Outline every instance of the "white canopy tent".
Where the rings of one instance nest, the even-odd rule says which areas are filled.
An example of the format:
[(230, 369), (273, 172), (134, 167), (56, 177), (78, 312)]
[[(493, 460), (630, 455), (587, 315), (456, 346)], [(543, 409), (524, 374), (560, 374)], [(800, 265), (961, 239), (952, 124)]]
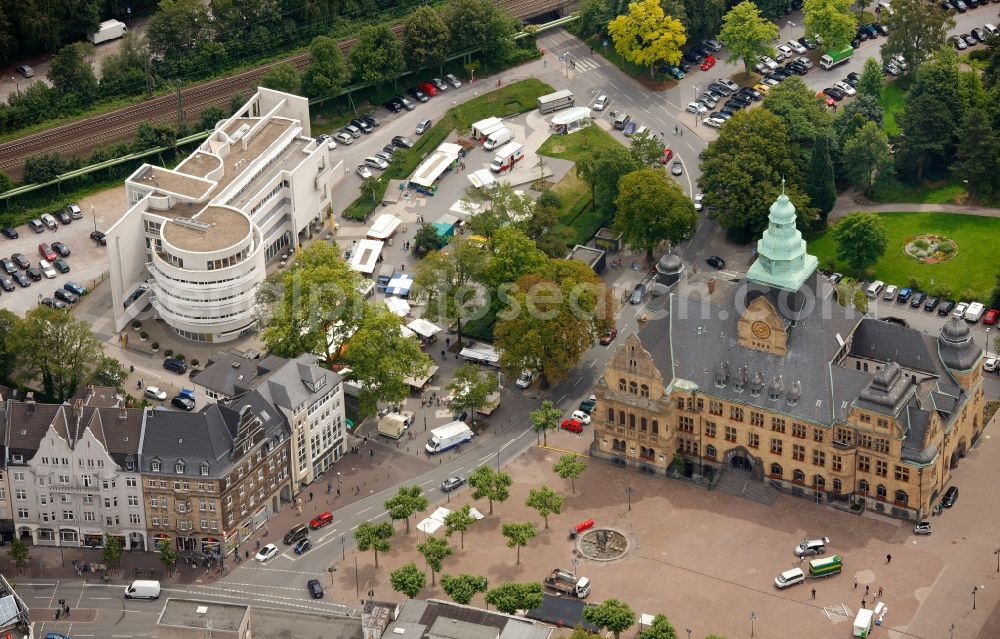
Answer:
[(408, 328), (421, 337), (432, 338), (437, 333), (441, 331), (441, 328), (430, 322), (421, 318), (418, 318), (407, 324), (407, 329)]
[(402, 220), (394, 215), (387, 213), (383, 213), (375, 221), (367, 232), (367, 238), (375, 240), (385, 240), (393, 235), (402, 222)]
[(456, 164), (463, 150), (461, 146), (450, 143), (443, 143), (419, 166), (410, 179), (410, 183), (427, 188), (432, 187), (442, 174), (455, 164)]
[(374, 271), (380, 254), (384, 246), (384, 242), (377, 240), (366, 240), (359, 241), (355, 247), (354, 245), (350, 265), (353, 270), (370, 276)]
[(477, 188), (483, 188), (495, 185), (497, 181), (492, 172), (487, 169), (481, 169), (468, 174), (467, 175), (468, 180)]
[(410, 311), (410, 306), (406, 300), (398, 297), (385, 297), (384, 302), (391, 312), (401, 317), (405, 317)]
[(449, 211), (464, 217), (469, 217), (481, 212), (485, 207), (481, 204), (476, 203), (463, 199), (459, 199), (449, 209)]
[(444, 525), (442, 521), (430, 518), (426, 518), (418, 523), (416, 527), (420, 531), (429, 535), (433, 534)]

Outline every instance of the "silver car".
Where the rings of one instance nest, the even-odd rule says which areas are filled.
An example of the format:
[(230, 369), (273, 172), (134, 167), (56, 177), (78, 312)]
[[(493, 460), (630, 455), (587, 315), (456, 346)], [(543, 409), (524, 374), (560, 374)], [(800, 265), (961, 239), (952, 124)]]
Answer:
[(388, 168), (388, 163), (382, 159), (378, 157), (373, 156), (365, 157), (365, 164), (370, 167), (379, 169), (384, 170)]
[(338, 142), (345, 145), (350, 145), (353, 143), (354, 139), (351, 134), (344, 131), (340, 131), (334, 135), (334, 139)]
[(462, 87), (462, 83), (454, 74), (446, 74), (445, 79), (448, 83), (450, 83), (452, 87), (457, 88)]
[(609, 96), (603, 94), (598, 96), (594, 102), (593, 106), (593, 110), (598, 111), (603, 111), (608, 105), (610, 101)]
[(371, 178), (372, 174), (371, 170), (365, 164), (361, 164), (356, 167), (356, 171), (361, 178), (364, 179)]

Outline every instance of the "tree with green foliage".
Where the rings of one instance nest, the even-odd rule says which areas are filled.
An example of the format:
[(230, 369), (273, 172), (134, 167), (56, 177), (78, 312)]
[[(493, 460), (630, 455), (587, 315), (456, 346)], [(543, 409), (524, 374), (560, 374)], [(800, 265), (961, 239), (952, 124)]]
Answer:
[(558, 428), (562, 413), (560, 409), (556, 407), (552, 401), (548, 400), (544, 400), (539, 408), (531, 411), (529, 415), (530, 420), (536, 433), (541, 435), (543, 445), (547, 446), (547, 432)]
[(814, 143), (817, 136), (828, 133), (834, 117), (816, 97), (814, 90), (810, 88), (797, 76), (792, 76), (771, 89), (761, 105), (776, 115), (784, 124), (789, 144), (793, 145), (795, 151), (793, 155), (798, 166), (804, 171), (810, 160)]
[(510, 494), (510, 488), (513, 482), (510, 474), (504, 471), (495, 471), (489, 466), (484, 464), (480, 466), (467, 477), (468, 485), (473, 488), (472, 499), (488, 498), (489, 504), (489, 514), (493, 515), (493, 505), (494, 501), (502, 503), (508, 499)]
[(414, 70), (437, 67), (443, 63), (449, 53), (451, 45), (451, 38), (448, 27), (443, 18), (435, 8), (424, 4), (411, 13), (404, 23), (403, 36), (403, 49), (410, 69)]
[(946, 40), (955, 23), (952, 11), (942, 11), (938, 4), (929, 0), (893, 0), (893, 15), (882, 15), (882, 21), (888, 28), (889, 32), (880, 50), (883, 61), (887, 61), (900, 54), (908, 65), (908, 70), (903, 73), (909, 75), (915, 74), (924, 61), (935, 51), (946, 46)]
[(726, 43), (729, 54), (727, 62), (743, 61), (747, 74), (762, 56), (772, 56), (776, 53), (772, 42), (778, 37), (779, 30), (776, 25), (761, 15), (761, 11), (755, 3), (745, 0), (728, 11), (723, 18), (719, 38)]
[(389, 552), (391, 548), (391, 540), (395, 533), (392, 523), (388, 521), (378, 522), (363, 522), (353, 532), (358, 551), (365, 552), (371, 549), (374, 553), (375, 567), (379, 567), (378, 552)]
[(959, 77), (957, 57), (954, 51), (943, 49), (938, 51), (934, 58), (924, 63), (917, 72), (914, 83), (905, 95), (903, 112), (897, 117), (903, 132), (898, 162), (914, 172), (918, 180), (923, 178), (924, 169), (929, 166), (950, 166), (954, 158), (957, 141), (957, 130), (963, 119), (962, 107), (959, 91)]
[(104, 536), (102, 552), (102, 559), (112, 570), (117, 569), (120, 565), (121, 558), (124, 549), (122, 541), (119, 537), (111, 535), (106, 533)]
[(443, 560), (453, 554), (453, 550), (449, 545), (446, 540), (433, 537), (428, 537), (426, 541), (417, 545), (417, 550), (424, 558), (432, 572), (432, 586), (436, 585), (436, 573), (441, 570)]
[(525, 503), (528, 506), (534, 509), (543, 517), (545, 524), (545, 529), (549, 528), (548, 516), (552, 514), (559, 514), (565, 500), (565, 497), (554, 492), (547, 486), (543, 486), (538, 489), (531, 489)]
[(856, 273), (860, 273), (866, 268), (875, 263), (884, 254), (888, 244), (888, 236), (882, 220), (875, 213), (859, 212), (847, 216), (839, 221), (832, 231), (833, 237), (837, 244), (837, 258), (847, 263)]
[(432, 364), (430, 357), (422, 351), (417, 340), (401, 333), (402, 319), (383, 305), (365, 305), (362, 318), (357, 330), (350, 339), (345, 359), (351, 369), (349, 379), (361, 382), (358, 399), (363, 412), (370, 413), (375, 411), (379, 403), (400, 403), (410, 395), (410, 388), (405, 380), (424, 377)]
[(401, 593), (412, 599), (417, 596), (426, 584), (426, 578), (424, 572), (419, 569), (414, 562), (409, 562), (390, 573), (390, 583), (393, 590)]
[(849, 46), (857, 31), (858, 17), (852, 10), (853, 0), (805, 0), (803, 8), (804, 22), (807, 34), (812, 37), (819, 37), (827, 51), (836, 50)]
[(595, 339), (612, 325), (614, 302), (611, 291), (586, 263), (576, 260), (552, 259), (542, 268), (517, 280), (515, 286), (502, 292), (505, 307), (499, 311), (494, 333), (494, 343), (500, 352), (500, 367), (509, 378), (514, 378), (526, 369), (542, 371), (542, 388), (566, 378)]
[(157, 542), (157, 549), (158, 557), (167, 575), (173, 573), (177, 560), (177, 553), (173, 545), (170, 540), (162, 539)]
[(400, 486), (396, 494), (384, 502), (384, 506), (388, 512), (390, 517), (393, 521), (403, 519), (406, 524), (406, 534), (410, 533), (409, 517), (428, 508), (429, 503), (420, 486)]
[(698, 216), (693, 203), (684, 192), (677, 181), (668, 178), (662, 170), (646, 168), (625, 175), (619, 180), (618, 196), (616, 200), (617, 210), (613, 224), (614, 229), (621, 232), (625, 243), (634, 251), (644, 251), (647, 264), (652, 264), (654, 251), (663, 241), (673, 246), (691, 237), (698, 222)]
[(0, 308), (0, 380), (12, 380), (16, 366), (17, 358), (17, 354), (11, 347), (10, 339), (21, 320), (16, 314), (9, 310)]
[(30, 560), (30, 552), (29, 548), (19, 536), (14, 536), (11, 541), (7, 553), (11, 558), (14, 563), (15, 569), (19, 574), (24, 572)]
[(101, 77), (99, 85), (99, 91), (102, 98), (136, 95), (148, 86), (147, 76), (151, 73), (149, 59), (151, 54), (144, 38), (135, 32), (129, 30), (122, 39), (117, 51), (106, 56), (101, 63)]
[(613, 633), (615, 639), (619, 639), (620, 634), (635, 624), (636, 616), (633, 610), (625, 603), (616, 599), (609, 599), (597, 605), (592, 605), (584, 607), (584, 620)]
[(844, 143), (843, 160), (847, 177), (854, 186), (862, 190), (866, 197), (872, 197), (876, 185), (893, 175), (894, 161), (886, 134), (876, 122), (868, 122)]
[(423, 224), (417, 231), (411, 244), (411, 250), (417, 258), (423, 258), (433, 251), (437, 251), (446, 245), (446, 240), (439, 235), (433, 225), (429, 224)]
[(569, 453), (561, 456), (553, 466), (553, 470), (561, 479), (570, 479), (572, 491), (575, 495), (575, 480), (579, 478), (587, 468), (587, 464), (575, 454)]
[(469, 605), (476, 594), (486, 592), (488, 585), (487, 577), (477, 575), (461, 574), (456, 576), (444, 574), (442, 576), (442, 589), (452, 600), (461, 605)]
[(466, 504), (459, 508), (451, 511), (444, 519), (445, 533), (446, 537), (450, 537), (456, 532), (460, 533), (460, 548), (464, 550), (464, 534), (477, 520), (471, 514), (471, 505)]
[(516, 281), (520, 278), (541, 268), (547, 263), (547, 257), (538, 248), (534, 240), (526, 235), (521, 229), (512, 224), (498, 229), (493, 233), (487, 245), (487, 258), (477, 276), (478, 281), (495, 289)]
[(835, 182), (833, 165), (829, 149), (829, 136), (825, 134), (817, 135), (812, 151), (812, 155), (804, 189), (809, 198), (811, 204), (817, 208), (821, 219), (825, 221), (835, 205), (837, 197), (837, 190)]
[(80, 386), (90, 379), (103, 354), (103, 347), (92, 332), (90, 324), (65, 311), (41, 305), (28, 311), (22, 320), (14, 324), (13, 331), (6, 338), (5, 348), (14, 358), (15, 365), (13, 380), (23, 386), (30, 386), (40, 380), (45, 395), (54, 403), (62, 403), (74, 395)]
[(588, 156), (577, 161), (575, 168), (577, 176), (590, 186), (595, 210), (603, 219), (610, 220), (616, 212), (615, 201), (618, 196), (618, 183), (622, 176), (643, 166), (628, 150), (618, 145), (607, 148), (596, 149)]
[(284, 62), (273, 66), (260, 78), (260, 86), (287, 93), (297, 95), (300, 93), (301, 85), (301, 77), (299, 72), (294, 65), (288, 62)]
[(845, 105), (838, 111), (833, 123), (834, 138), (837, 142), (834, 148), (842, 149), (847, 140), (851, 137), (868, 122), (873, 122), (882, 128), (884, 120), (884, 109), (878, 101), (869, 95), (858, 95), (855, 99)]
[(958, 131), (958, 147), (956, 161), (953, 167), (954, 174), (962, 176), (966, 180), (969, 193), (975, 198), (983, 200), (994, 200), (1000, 193), (1000, 185), (997, 180), (1000, 170), (1000, 155), (996, 152), (1000, 145), (1000, 137), (986, 111), (978, 108), (969, 111)]
[(866, 58), (861, 75), (856, 89), (858, 96), (869, 96), (877, 102), (881, 102), (885, 84), (885, 78), (877, 58)]
[(312, 40), (309, 49), (309, 63), (303, 72), (301, 80), (301, 85), (303, 93), (310, 98), (331, 97), (339, 94), (346, 84), (350, 75), (338, 42), (333, 38), (326, 36), (318, 36)]
[(684, 5), (686, 9), (687, 19), (685, 23), (689, 41), (698, 42), (714, 37), (718, 34), (723, 23), (723, 17), (726, 11), (726, 0), (685, 0)]
[(402, 47), (387, 24), (362, 26), (357, 35), (357, 41), (349, 52), (350, 67), (355, 81), (379, 84), (397, 80), (407, 69)]
[(682, 49), (687, 40), (684, 27), (680, 20), (665, 14), (659, 0), (639, 0), (628, 4), (628, 12), (617, 16), (607, 24), (607, 29), (616, 50), (623, 58), (637, 65), (649, 67), (650, 78), (654, 76), (656, 65), (663, 62), (674, 65), (681, 61)]
[(58, 91), (67, 99), (76, 100), (78, 107), (87, 107), (96, 99), (98, 91), (98, 82), (93, 70), (92, 63), (94, 52), (94, 46), (87, 42), (79, 42), (64, 46), (52, 59), (48, 76), (54, 87)]
[(519, 565), (520, 548), (527, 545), (530, 540), (537, 536), (537, 531), (533, 523), (529, 522), (515, 522), (503, 524), (501, 528), (502, 535), (506, 538), (508, 547), (516, 548), (516, 563)]
[(199, 121), (198, 128), (203, 131), (213, 129), (219, 121), (226, 118), (225, 112), (219, 106), (211, 105), (203, 109), (199, 114)]
[(747, 241), (757, 238), (767, 225), (768, 208), (760, 203), (773, 202), (781, 192), (783, 178), (785, 182), (784, 190), (796, 207), (800, 222), (807, 224), (815, 217), (815, 209), (808, 205), (808, 200), (800, 188), (800, 173), (794, 154), (796, 149), (788, 143), (788, 137), (781, 120), (767, 109), (752, 109), (738, 112), (721, 130), (717, 139), (709, 144), (702, 154), (701, 175), (697, 182), (706, 199), (713, 204), (708, 215), (717, 220), (736, 240)]
[(629, 145), (629, 150), (631, 154), (639, 164), (645, 167), (655, 167), (663, 155), (664, 144), (660, 137), (650, 132), (635, 134), (630, 138)]
[(124, 383), (127, 378), (127, 374), (120, 360), (109, 356), (101, 356), (94, 364), (94, 368), (88, 381), (91, 385), (114, 388), (120, 392), (124, 391)]
[(489, 0), (452, 0), (443, 13), (451, 39), (451, 53), (457, 53), (478, 50), (482, 51), (487, 60), (494, 63), (504, 60), (515, 47), (513, 37), (519, 29), (516, 21)]
[[(315, 242), (297, 252), (296, 258), (289, 267), (275, 272), (258, 288), (257, 299), (260, 309), (270, 315), (262, 318), (264, 343), (271, 354), (293, 358), (305, 352), (318, 354), (329, 367), (338, 356), (341, 342), (358, 328), (368, 305), (357, 290), (361, 279), (341, 257), (339, 247), (326, 242)], [(328, 336), (332, 328), (337, 338), (332, 344)]]
[(518, 610), (529, 610), (541, 606), (543, 601), (543, 592), (542, 585), (537, 582), (518, 583), (514, 582), (506, 582), (486, 592), (485, 601), (488, 605), (493, 605), (498, 611), (510, 615), (516, 614)]
[(677, 639), (676, 630), (663, 614), (656, 614), (653, 620), (649, 627), (639, 632), (638, 639)]
[[(987, 306), (990, 308), (1000, 308), (1000, 271), (995, 276), (995, 285), (990, 297), (990, 301)], [(995, 352), (1000, 352), (1000, 348), (995, 348)]]
[(484, 246), (464, 236), (453, 236), (447, 249), (429, 253), (417, 266), (414, 278), (415, 285), (427, 298), (423, 316), (428, 319), (441, 319), (455, 323), (458, 342), (461, 346), (463, 335), (463, 323), (481, 311), (477, 292), (472, 286), (488, 258)]
[(489, 397), (498, 391), (499, 385), (498, 374), (491, 372), (482, 372), (476, 364), (467, 364), (458, 368), (446, 388), (452, 392), (451, 408), (457, 411), (468, 410), (472, 417), (472, 424), (476, 423), (478, 410), (483, 408), (487, 405)]
[(204, 42), (212, 40), (214, 36), (213, 21), (210, 15), (208, 4), (200, 0), (160, 0), (157, 11), (150, 17), (146, 24), (146, 36), (152, 52), (182, 57), (194, 54)]

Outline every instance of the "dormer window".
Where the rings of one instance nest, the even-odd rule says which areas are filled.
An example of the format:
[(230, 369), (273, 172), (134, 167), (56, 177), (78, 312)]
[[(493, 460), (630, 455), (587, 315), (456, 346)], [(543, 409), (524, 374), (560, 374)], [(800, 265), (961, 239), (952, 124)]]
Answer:
[(200, 466), (200, 474), (203, 476), (208, 476), (209, 474), (209, 465), (206, 463), (202, 463)]
[(185, 469), (185, 464), (183, 461), (179, 461), (175, 463), (175, 474), (183, 474)]
[(135, 465), (134, 461), (129, 460), (131, 461), (126, 461), (125, 466), (126, 471), (131, 472), (135, 470)]
[(151, 470), (154, 472), (161, 472), (161, 464), (160, 460), (156, 459), (155, 459), (151, 461)]

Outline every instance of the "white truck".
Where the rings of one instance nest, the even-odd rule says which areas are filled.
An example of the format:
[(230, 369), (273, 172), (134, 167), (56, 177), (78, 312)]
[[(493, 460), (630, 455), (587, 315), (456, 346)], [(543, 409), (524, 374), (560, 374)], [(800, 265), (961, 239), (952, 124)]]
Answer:
[(563, 594), (575, 597), (581, 599), (586, 598), (590, 592), (590, 580), (586, 577), (578, 577), (571, 572), (562, 569), (556, 568), (544, 580), (545, 586)]
[(513, 140), (497, 150), (497, 152), (489, 168), (493, 172), (498, 173), (513, 168), (513, 166), (524, 158), (524, 154), (523, 145)]
[(505, 127), (501, 127), (501, 128), (491, 133), (487, 138), (483, 146), (484, 150), (491, 151), (500, 147), (508, 143), (514, 139), (514, 135), (512, 131)]
[(127, 26), (122, 22), (116, 19), (108, 20), (102, 22), (97, 32), (89, 34), (87, 37), (90, 42), (96, 45), (123, 37), (127, 30)]
[(853, 637), (868, 637), (871, 632), (874, 619), (874, 611), (862, 608), (858, 612), (853, 624)]
[(424, 448), (428, 454), (435, 454), (440, 453), (467, 442), (473, 438), (474, 434), (467, 424), (461, 421), (455, 421), (432, 430), (430, 438)]
[(404, 435), (413, 420), (414, 414), (409, 411), (399, 413), (395, 412), (384, 415), (378, 422), (378, 434), (387, 437), (394, 439), (398, 439)]

